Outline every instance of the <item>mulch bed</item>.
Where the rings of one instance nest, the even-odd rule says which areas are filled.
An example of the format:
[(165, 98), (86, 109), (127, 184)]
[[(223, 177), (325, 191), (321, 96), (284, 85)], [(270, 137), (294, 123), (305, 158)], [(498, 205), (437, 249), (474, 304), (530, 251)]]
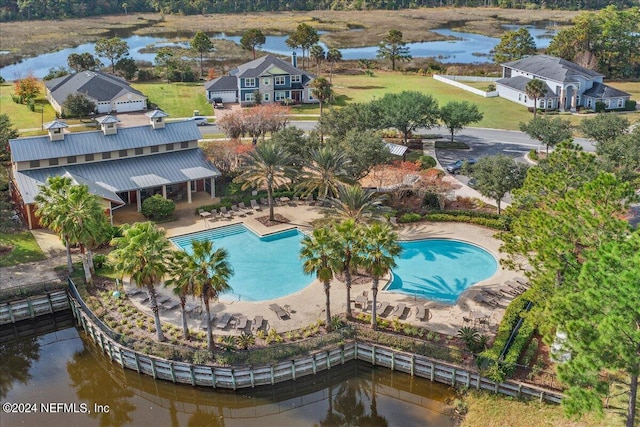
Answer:
[(282, 224), (283, 223), (288, 223), (291, 221), (290, 220), (282, 215), (278, 214), (274, 214), (274, 219), (273, 221), (269, 220), (269, 216), (265, 216), (254, 218), (263, 225), (267, 227), (269, 227)]

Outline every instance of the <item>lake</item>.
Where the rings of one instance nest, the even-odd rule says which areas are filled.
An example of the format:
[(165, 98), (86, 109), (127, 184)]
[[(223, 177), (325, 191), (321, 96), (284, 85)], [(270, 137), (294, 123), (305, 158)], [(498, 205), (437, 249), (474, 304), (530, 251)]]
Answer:
[(0, 399), (4, 403), (32, 403), (39, 412), (26, 414), (2, 413), (2, 427), (25, 425), (87, 425), (218, 426), (310, 426), (314, 425), (337, 426), (343, 425), (396, 426), (454, 426), (454, 419), (448, 415), (452, 409), (444, 402), (454, 397), (454, 391), (446, 386), (361, 362), (351, 362), (316, 375), (270, 387), (261, 387), (235, 392), (173, 384), (123, 369), (111, 361), (74, 327), (60, 330), (0, 345)]
[[(447, 29), (438, 29), (433, 31), (444, 36), (454, 37), (454, 40), (419, 42), (407, 44), (413, 57), (428, 57), (433, 58), (443, 63), (458, 63), (473, 64), (492, 63), (491, 51), (499, 42), (499, 38), (490, 37), (477, 34), (454, 31)], [(95, 43), (87, 43), (78, 46), (25, 59), (20, 63), (0, 68), (0, 74), (7, 80), (13, 80), (30, 72), (39, 78), (44, 77), (52, 67), (67, 67), (67, 58), (70, 54), (88, 52), (94, 54)], [(186, 47), (189, 42), (168, 36), (147, 36), (131, 35), (122, 38), (128, 43), (131, 57), (135, 60), (153, 62), (155, 58), (155, 53), (145, 53), (141, 51), (151, 46), (161, 47), (176, 45)], [(293, 51), (284, 43), (289, 36), (267, 36), (262, 51), (285, 55), (289, 55)], [(363, 47), (339, 49), (343, 55), (343, 59), (376, 59), (378, 46)], [(541, 27), (525, 26), (534, 38), (538, 48), (547, 48), (556, 30)], [(225, 39), (239, 43), (241, 36), (233, 36), (222, 33), (208, 34), (212, 39)], [(513, 25), (504, 25), (505, 30), (514, 30), (521, 27)], [(326, 50), (327, 46), (320, 43)]]

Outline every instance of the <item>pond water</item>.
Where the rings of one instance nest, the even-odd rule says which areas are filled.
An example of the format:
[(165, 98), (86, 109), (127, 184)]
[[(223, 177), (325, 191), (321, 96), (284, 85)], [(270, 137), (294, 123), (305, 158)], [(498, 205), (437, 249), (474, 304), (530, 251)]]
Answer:
[[(490, 37), (477, 34), (454, 31), (447, 29), (438, 29), (433, 32), (456, 39), (452, 40), (407, 43), (413, 57), (430, 57), (444, 63), (461, 63), (476, 64), (493, 62), (490, 56), (491, 51), (499, 42), (499, 38)], [(44, 77), (52, 67), (67, 67), (67, 58), (70, 54), (88, 52), (94, 54), (95, 43), (87, 43), (72, 48), (68, 48), (26, 59), (20, 63), (0, 68), (0, 75), (9, 81), (31, 72), (38, 78)], [(147, 47), (154, 46), (159, 47), (175, 45), (186, 47), (189, 43), (183, 40), (191, 35), (177, 35), (149, 36), (130, 35), (122, 38), (128, 43), (131, 57), (135, 60), (153, 62), (156, 54), (141, 52)], [(266, 36), (266, 42), (261, 50), (277, 54), (288, 55), (293, 51), (284, 43), (289, 36)], [(376, 59), (378, 46), (339, 49), (345, 59)], [(556, 31), (545, 27), (525, 26), (534, 38), (538, 48), (546, 48)], [(210, 37), (220, 39), (225, 39), (239, 43), (241, 36), (234, 36), (223, 33), (212, 33)], [(505, 30), (514, 30), (521, 27), (514, 25), (504, 25)], [(320, 43), (326, 50), (327, 46)]]
[[(452, 389), (426, 380), (359, 362), (352, 362), (319, 374), (276, 386), (243, 390), (236, 392), (176, 385), (123, 369), (113, 363), (73, 327), (0, 345), (0, 398), (2, 402), (35, 404), (38, 412), (26, 414), (2, 413), (1, 422), (3, 427), (23, 425), (89, 425), (220, 426), (331, 426), (352, 425), (385, 426), (454, 426), (454, 419), (449, 416), (450, 409), (444, 402), (455, 394)], [(59, 413), (42, 413), (43, 402)], [(108, 408), (109, 412), (96, 413), (96, 404)]]

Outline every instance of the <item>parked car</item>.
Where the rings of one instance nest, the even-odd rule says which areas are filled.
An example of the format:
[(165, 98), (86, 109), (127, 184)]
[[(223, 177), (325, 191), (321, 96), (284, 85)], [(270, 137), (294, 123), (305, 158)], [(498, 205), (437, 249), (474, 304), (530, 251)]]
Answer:
[(447, 165), (445, 169), (450, 173), (455, 174), (460, 173), (465, 164), (466, 164), (470, 166), (474, 165), (477, 161), (476, 159), (469, 158), (471, 159), (462, 159)]
[(221, 97), (216, 97), (212, 99), (213, 105), (215, 109), (224, 109), (224, 105)]
[(202, 126), (207, 125), (208, 123), (207, 117), (203, 116), (193, 116), (195, 117), (190, 117), (185, 119), (185, 121), (193, 121), (197, 124), (195, 125)]

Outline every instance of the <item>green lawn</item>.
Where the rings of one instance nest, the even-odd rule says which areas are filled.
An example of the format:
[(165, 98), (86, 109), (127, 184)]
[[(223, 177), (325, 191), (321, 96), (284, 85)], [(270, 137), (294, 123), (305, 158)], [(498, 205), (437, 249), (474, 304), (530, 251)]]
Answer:
[[(2, 83), (0, 86), (0, 113), (6, 114), (10, 117), (12, 125), (18, 129), (41, 129), (41, 124), (55, 119), (55, 112), (44, 96), (44, 85), (42, 85), (41, 94), (36, 100), (35, 112), (30, 111), (26, 104), (17, 104), (12, 100), (11, 95), (14, 94), (14, 87), (12, 83)], [(41, 107), (44, 107), (44, 113), (41, 113)]]
[(0, 257), (0, 267), (10, 266), (28, 262), (38, 261), (46, 258), (30, 231), (15, 233), (16, 234), (4, 233), (0, 234), (0, 246), (12, 246), (13, 248), (9, 253)]
[(155, 82), (151, 83), (132, 83), (131, 86), (140, 91), (148, 97), (149, 102), (156, 104), (171, 117), (188, 117), (192, 116), (194, 110), (199, 110), (201, 115), (213, 116), (213, 109), (206, 99), (204, 87), (202, 82), (184, 83), (162, 83)]

